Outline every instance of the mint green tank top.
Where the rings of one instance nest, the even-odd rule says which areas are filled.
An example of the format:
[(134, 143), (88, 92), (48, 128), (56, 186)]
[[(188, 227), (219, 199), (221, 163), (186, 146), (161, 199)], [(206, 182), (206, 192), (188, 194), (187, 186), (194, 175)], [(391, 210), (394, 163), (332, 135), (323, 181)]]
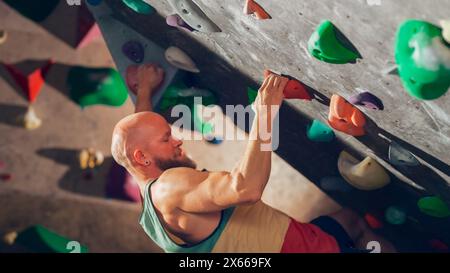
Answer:
[(228, 208), (222, 211), (221, 219), (218, 226), (211, 235), (199, 243), (192, 245), (180, 245), (174, 242), (165, 231), (162, 224), (159, 219), (155, 210), (154, 205), (151, 199), (150, 189), (151, 185), (157, 180), (154, 180), (146, 185), (145, 188), (143, 202), (143, 210), (140, 219), (140, 224), (148, 236), (161, 248), (166, 252), (171, 253), (210, 253), (216, 244), (233, 212), (234, 207)]

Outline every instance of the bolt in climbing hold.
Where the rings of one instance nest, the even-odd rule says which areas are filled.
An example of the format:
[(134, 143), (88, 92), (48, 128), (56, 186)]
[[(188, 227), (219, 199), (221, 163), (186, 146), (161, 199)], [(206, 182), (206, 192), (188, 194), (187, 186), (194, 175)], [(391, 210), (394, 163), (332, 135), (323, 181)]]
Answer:
[(185, 70), (194, 73), (199, 73), (200, 71), (197, 67), (193, 60), (183, 51), (177, 47), (172, 46), (168, 48), (165, 52), (165, 57), (168, 62), (174, 66), (183, 70)]
[(69, 89), (69, 95), (72, 100), (83, 108), (92, 105), (101, 104), (111, 106), (119, 106), (123, 105), (128, 97), (127, 88), (121, 76), (115, 69), (109, 68), (88, 68), (77, 66), (71, 68), (68, 75), (67, 82)]
[(143, 45), (138, 41), (132, 41), (134, 40), (126, 42), (122, 47), (122, 50), (123, 54), (129, 58), (132, 61), (136, 63), (141, 63), (144, 59), (145, 51)]
[(179, 27), (185, 30), (191, 32), (195, 30), (190, 26), (177, 14), (173, 14), (166, 17), (166, 21), (167, 25), (174, 27)]
[(260, 20), (271, 19), (271, 16), (257, 3), (253, 0), (246, 0), (244, 7), (244, 11), (243, 9), (244, 14), (249, 15), (253, 14), (257, 17), (256, 18)]
[(431, 100), (438, 98), (446, 93), (450, 86), (450, 45), (446, 44), (442, 36), (442, 29), (428, 22), (415, 20), (406, 20), (398, 29), (396, 40), (395, 56), (399, 74), (405, 88), (410, 95), (418, 99)]
[(32, 103), (36, 100), (44, 84), (45, 78), (50, 68), (54, 63), (52, 60), (48, 60), (43, 66), (38, 68), (27, 74), (21, 71), (12, 64), (4, 64), (4, 66), (17, 83), (25, 93), (27, 97), (29, 102)]
[(354, 62), (361, 57), (357, 50), (354, 47), (338, 30), (330, 21), (327, 20), (322, 22), (317, 28), (310, 38), (308, 42), (308, 49), (311, 55), (318, 59), (329, 63), (338, 64), (342, 64)]
[(390, 181), (390, 177), (386, 170), (374, 159), (370, 157), (366, 157), (364, 160), (359, 162), (358, 160), (345, 151), (342, 151), (338, 159), (338, 169), (343, 178), (351, 185), (358, 189), (367, 191), (379, 189), (387, 185)]
[(384, 106), (381, 100), (377, 97), (371, 93), (367, 91), (364, 91), (364, 92), (351, 96), (348, 101), (353, 104), (355, 105), (359, 105), (369, 109), (378, 110), (383, 110)]
[[(302, 83), (294, 79), (289, 79), (288, 83), (286, 85), (284, 90), (283, 91), (284, 97), (287, 99), (297, 99), (308, 100), (312, 100), (312, 98), (311, 97)], [(266, 78), (270, 75), (275, 73), (269, 70), (264, 70), (264, 78)]]
[(442, 35), (444, 39), (447, 43), (450, 43), (450, 20), (442, 20), (441, 19), (440, 24), (443, 30), (442, 33)]
[(341, 192), (345, 193), (350, 192), (353, 188), (343, 179), (339, 177), (325, 177), (320, 180), (320, 184), (321, 188), (327, 191), (337, 192)]
[(6, 42), (8, 34), (7, 36), (7, 34), (6, 30), (0, 30), (0, 45)]
[(196, 30), (202, 32), (221, 32), (220, 28), (210, 19), (208, 17), (192, 0), (168, 0), (168, 1), (172, 7), (181, 18), (190, 26)]
[(385, 218), (387, 222), (393, 225), (401, 225), (405, 223), (406, 221), (406, 212), (402, 208), (395, 206), (389, 206), (385, 212)]
[(307, 126), (307, 136), (311, 141), (322, 142), (329, 142), (333, 140), (334, 138), (334, 133), (332, 129), (325, 124), (318, 120), (313, 120), (311, 124)]
[(404, 148), (397, 143), (393, 141), (389, 147), (388, 156), (390, 163), (397, 166), (412, 166), (410, 167), (418, 166), (421, 164), (420, 163), (414, 155)]
[(155, 9), (150, 5), (144, 1), (142, 0), (122, 0), (123, 3), (128, 7), (137, 13), (147, 15), (152, 13), (155, 12)]
[(432, 197), (424, 197), (420, 199), (419, 200), (417, 204), (421, 212), (427, 215), (438, 218), (445, 218), (450, 216), (450, 210), (446, 203), (441, 199), (440, 198), (435, 196), (430, 196)]
[(334, 94), (331, 98), (330, 106), (330, 110), (328, 118), (329, 123), (333, 128), (337, 130), (353, 136), (361, 136), (365, 134), (364, 126), (366, 122), (365, 118), (361, 111), (346, 101), (345, 99), (338, 95)]
[[(15, 242), (28, 249), (34, 252), (41, 253), (69, 253), (73, 249), (68, 249), (68, 244), (74, 240), (70, 239), (60, 235), (40, 225), (35, 225), (37, 226), (32, 226), (19, 233), (18, 234)], [(80, 245), (79, 253), (88, 253), (88, 248)]]

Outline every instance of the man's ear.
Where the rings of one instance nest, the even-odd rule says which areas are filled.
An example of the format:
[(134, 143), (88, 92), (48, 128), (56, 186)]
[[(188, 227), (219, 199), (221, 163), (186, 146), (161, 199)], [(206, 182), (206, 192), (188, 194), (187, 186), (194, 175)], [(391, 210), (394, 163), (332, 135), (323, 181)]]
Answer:
[(147, 166), (151, 165), (152, 162), (151, 162), (150, 158), (146, 157), (144, 153), (143, 152), (139, 150), (135, 150), (133, 154), (134, 160), (140, 165)]

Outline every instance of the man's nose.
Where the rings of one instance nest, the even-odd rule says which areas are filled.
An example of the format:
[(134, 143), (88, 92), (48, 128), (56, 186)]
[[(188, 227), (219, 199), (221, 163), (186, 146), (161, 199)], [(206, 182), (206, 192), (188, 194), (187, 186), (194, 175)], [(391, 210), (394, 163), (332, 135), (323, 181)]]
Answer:
[(173, 143), (175, 147), (178, 147), (182, 145), (183, 143), (184, 142), (180, 139), (173, 137)]

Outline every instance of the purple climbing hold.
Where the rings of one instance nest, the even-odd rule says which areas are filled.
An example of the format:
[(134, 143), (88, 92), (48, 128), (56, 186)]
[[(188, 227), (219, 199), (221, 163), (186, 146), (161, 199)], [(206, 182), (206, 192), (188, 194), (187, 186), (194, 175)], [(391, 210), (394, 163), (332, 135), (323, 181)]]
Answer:
[(129, 58), (131, 60), (136, 63), (140, 63), (143, 62), (145, 53), (144, 52), (144, 48), (142, 44), (140, 42), (136, 41), (128, 41), (123, 45), (122, 50), (123, 54)]
[(371, 93), (367, 91), (363, 91), (365, 92), (360, 93), (349, 98), (349, 102), (355, 105), (359, 105), (370, 109), (377, 110), (384, 110), (384, 106), (381, 100), (377, 97)]
[(191, 32), (195, 30), (190, 26), (177, 14), (174, 14), (172, 15), (167, 16), (166, 21), (166, 23), (170, 26), (175, 27), (179, 27)]

